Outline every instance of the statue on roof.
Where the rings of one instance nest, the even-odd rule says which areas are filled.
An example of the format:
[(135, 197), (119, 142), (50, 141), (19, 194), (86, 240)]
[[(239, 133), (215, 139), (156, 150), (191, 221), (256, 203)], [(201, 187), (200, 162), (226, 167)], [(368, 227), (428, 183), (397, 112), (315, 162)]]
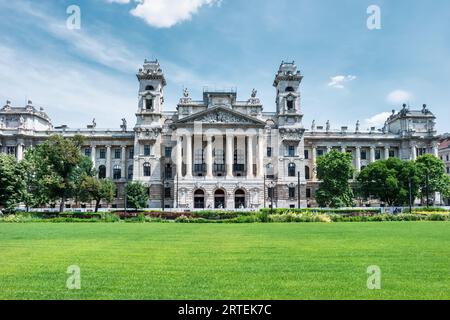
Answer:
[(326, 123), (326, 131), (329, 132), (331, 128), (329, 119)]
[(122, 121), (122, 125), (120, 126), (123, 132), (127, 131), (127, 122), (125, 118), (123, 118)]
[(254, 88), (252, 91), (251, 96), (252, 98), (256, 98), (257, 94), (257, 90)]
[(188, 88), (184, 88), (183, 95), (185, 98), (188, 98), (190, 94)]
[(356, 124), (356, 130), (354, 131), (359, 132), (360, 132), (360, 121), (358, 120)]
[(316, 123), (314, 119), (312, 122), (311, 129), (311, 130), (313, 133), (316, 129)]
[(95, 117), (92, 121), (92, 128), (94, 128), (95, 129), (97, 125)]

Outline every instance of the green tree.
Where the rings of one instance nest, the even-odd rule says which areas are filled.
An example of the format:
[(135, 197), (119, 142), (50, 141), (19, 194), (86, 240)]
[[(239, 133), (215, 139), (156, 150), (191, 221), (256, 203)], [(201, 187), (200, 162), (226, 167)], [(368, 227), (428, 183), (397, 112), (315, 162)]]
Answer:
[[(431, 154), (427, 154), (417, 158), (416, 162), (419, 172), (419, 185), (422, 199), (426, 199), (432, 201), (435, 197), (435, 193), (440, 193), (444, 195), (448, 194), (449, 190), (449, 179), (445, 171), (445, 165), (443, 161)], [(427, 203), (428, 206), (431, 203)]]
[(83, 183), (87, 177), (94, 177), (96, 174), (92, 161), (89, 157), (83, 156), (78, 164), (73, 171), (70, 178), (71, 183), (70, 190), (71, 188), (70, 196), (77, 204), (81, 201), (88, 201), (85, 199), (89, 199), (89, 195), (87, 190), (83, 187)]
[(23, 177), (23, 172), (19, 164), (15, 158), (9, 155), (0, 154), (0, 207), (4, 207), (6, 212), (10, 212), (14, 211), (15, 207), (21, 202), (22, 196), (25, 191), (25, 183)]
[(149, 198), (148, 196), (146, 187), (140, 182), (132, 182), (128, 184), (127, 183), (126, 190), (127, 200), (128, 206), (129, 206), (136, 209), (140, 209), (145, 207)]
[(348, 180), (352, 178), (354, 170), (352, 164), (352, 157), (350, 154), (333, 151), (323, 156), (319, 157), (317, 161), (317, 178), (322, 181), (316, 194), (317, 201), (321, 207), (336, 207), (353, 206), (353, 193)]
[(81, 184), (81, 188), (84, 192), (82, 195), (82, 200), (84, 201), (95, 200), (95, 212), (98, 212), (99, 205), (102, 200), (107, 202), (108, 204), (112, 202), (114, 198), (116, 191), (116, 186), (111, 179), (99, 179), (95, 177), (90, 176), (86, 176)]
[(370, 164), (360, 172), (357, 178), (359, 189), (364, 197), (372, 197), (378, 199), (382, 202), (386, 203), (390, 206), (409, 204), (409, 185), (410, 181), (413, 199), (417, 196), (419, 187), (418, 170), (414, 162), (408, 161), (403, 161), (397, 158), (389, 158), (391, 159), (377, 161)]
[(73, 172), (80, 164), (83, 159), (80, 149), (84, 139), (78, 135), (72, 138), (65, 138), (60, 135), (53, 135), (44, 143), (36, 147), (35, 151), (35, 160), (38, 164), (36, 167), (36, 177), (43, 187), (42, 192), (45, 192), (45, 196), (51, 201), (60, 200), (60, 212), (64, 212), (64, 206), (66, 199), (70, 197), (72, 190), (72, 184)]

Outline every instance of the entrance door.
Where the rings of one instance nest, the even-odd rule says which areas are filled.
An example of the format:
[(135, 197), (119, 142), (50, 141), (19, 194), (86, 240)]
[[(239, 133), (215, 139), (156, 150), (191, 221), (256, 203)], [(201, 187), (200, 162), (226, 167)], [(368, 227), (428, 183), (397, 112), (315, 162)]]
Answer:
[(194, 208), (197, 209), (205, 209), (205, 195), (203, 190), (196, 190), (194, 194)]
[(218, 209), (224, 209), (225, 207), (225, 192), (222, 190), (217, 190), (215, 193), (214, 197), (215, 201), (215, 208)]

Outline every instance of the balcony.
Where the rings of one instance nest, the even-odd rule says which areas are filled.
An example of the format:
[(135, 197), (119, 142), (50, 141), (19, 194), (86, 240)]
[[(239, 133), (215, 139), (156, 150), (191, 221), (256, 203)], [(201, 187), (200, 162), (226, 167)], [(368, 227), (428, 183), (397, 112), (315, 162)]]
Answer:
[(226, 168), (225, 164), (214, 164), (213, 169), (215, 173), (224, 173), (226, 172)]
[(195, 164), (194, 167), (194, 173), (197, 174), (202, 174), (206, 173), (206, 164)]

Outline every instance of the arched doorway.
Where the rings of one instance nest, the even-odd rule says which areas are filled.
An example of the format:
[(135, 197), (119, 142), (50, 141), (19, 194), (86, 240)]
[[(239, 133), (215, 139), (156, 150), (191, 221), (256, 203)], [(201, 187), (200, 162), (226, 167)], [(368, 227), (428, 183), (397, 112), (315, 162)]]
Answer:
[(237, 209), (241, 209), (246, 207), (246, 198), (245, 191), (241, 189), (237, 189), (235, 193), (235, 208)]
[(205, 209), (205, 194), (203, 190), (199, 189), (194, 192), (194, 208), (197, 209)]
[(225, 192), (222, 190), (217, 190), (214, 195), (214, 205), (215, 209), (223, 209), (226, 207), (225, 202)]
[(105, 179), (106, 177), (106, 166), (102, 165), (99, 167), (98, 174), (99, 179)]

